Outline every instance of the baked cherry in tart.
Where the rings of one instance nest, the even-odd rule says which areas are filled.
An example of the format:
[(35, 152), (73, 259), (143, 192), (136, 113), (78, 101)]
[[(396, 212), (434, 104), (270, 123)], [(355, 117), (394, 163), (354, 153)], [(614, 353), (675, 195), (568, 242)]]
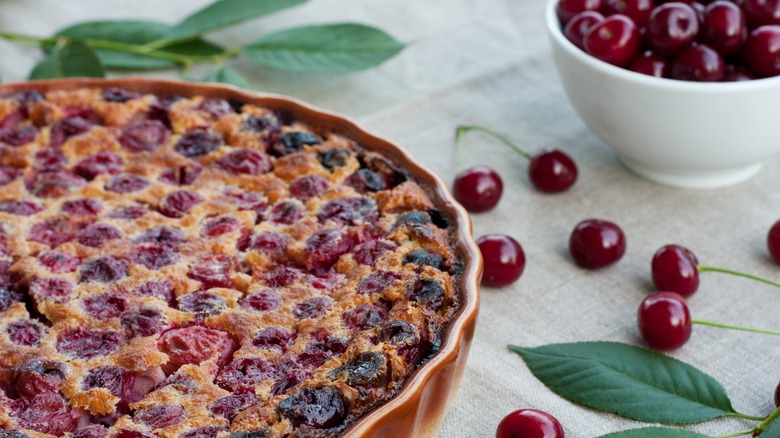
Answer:
[(267, 108), (214, 98), (158, 96), (120, 89), (81, 88), (0, 99), (0, 352), (0, 435), (35, 437), (226, 437), (230, 436), (297, 437), (340, 436), (356, 421), (397, 394), (411, 373), (437, 350), (443, 332), (460, 308), (459, 278), (462, 265), (448, 221), (435, 207), (432, 194), (389, 158), (366, 149), (354, 141)]

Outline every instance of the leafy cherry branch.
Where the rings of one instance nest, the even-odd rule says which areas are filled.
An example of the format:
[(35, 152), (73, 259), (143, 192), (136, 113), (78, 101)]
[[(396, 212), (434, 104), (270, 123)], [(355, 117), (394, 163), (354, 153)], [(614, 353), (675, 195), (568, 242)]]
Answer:
[(207, 34), (245, 21), (303, 4), (307, 0), (218, 0), (174, 25), (148, 20), (111, 20), (80, 23), (61, 30), (48, 38), (0, 31), (0, 37), (10, 41), (40, 46), (47, 56), (32, 69), (28, 79), (44, 79), (81, 76), (86, 77), (104, 77), (107, 71), (141, 71), (171, 69), (181, 69), (185, 77), (194, 64), (214, 64), (215, 68), (202, 79), (206, 81), (226, 83), (246, 87), (248, 82), (240, 73), (224, 65), (224, 61), (243, 55), (258, 64), (275, 69), (306, 73), (342, 74), (367, 69), (378, 65), (399, 53), (405, 46), (383, 31), (369, 26), (353, 23), (342, 23), (306, 26), (288, 29), (269, 34), (256, 41), (233, 48), (224, 48), (205, 38)]

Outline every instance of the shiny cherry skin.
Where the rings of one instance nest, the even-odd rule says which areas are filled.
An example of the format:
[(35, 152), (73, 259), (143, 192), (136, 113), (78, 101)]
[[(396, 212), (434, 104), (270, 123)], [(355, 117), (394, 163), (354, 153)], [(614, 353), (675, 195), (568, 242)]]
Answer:
[(604, 14), (607, 16), (618, 14), (624, 15), (631, 19), (638, 27), (642, 27), (647, 22), (652, 11), (655, 7), (655, 0), (605, 0), (603, 8)]
[(691, 336), (692, 324), (689, 309), (682, 296), (673, 292), (655, 292), (644, 299), (640, 305), (637, 315), (640, 334), (649, 347), (656, 350), (667, 351), (676, 349), (684, 345)]
[(701, 30), (701, 40), (724, 57), (738, 54), (746, 42), (748, 35), (748, 30), (744, 14), (740, 8), (730, 1), (719, 0), (710, 4), (706, 7), (704, 24)]
[(780, 384), (777, 385), (774, 396), (775, 406), (779, 408), (780, 408)]
[(649, 48), (660, 55), (667, 56), (675, 55), (693, 42), (699, 33), (699, 20), (695, 11), (690, 5), (679, 2), (671, 2), (660, 5), (652, 11), (645, 29), (645, 41)]
[(480, 237), (477, 241), (484, 263), (484, 269), (481, 284), (490, 287), (502, 287), (514, 283), (522, 274), (524, 270), (526, 261), (524, 252), (521, 246), (516, 240), (509, 236), (500, 234), (491, 234)]
[(767, 236), (767, 244), (770, 255), (774, 259), (776, 263), (780, 264), (780, 220), (777, 220), (770, 229)]
[(576, 15), (585, 11), (598, 11), (602, 9), (603, 5), (603, 0), (559, 0), (556, 7), (556, 12), (560, 22), (564, 25)]
[(766, 25), (780, 25), (780, 0), (744, 0), (742, 7), (746, 16), (747, 21), (751, 28), (754, 28)]
[(453, 194), (457, 201), (461, 203), (469, 212), (484, 212), (492, 209), (496, 206), (500, 199), (503, 191), (503, 183), (498, 173), (491, 168), (486, 166), (474, 166), (459, 173), (455, 178), (453, 188)]
[(749, 36), (742, 53), (743, 58), (749, 69), (754, 73), (760, 77), (770, 77), (780, 75), (780, 25), (766, 25), (754, 29)]
[(665, 77), (667, 66), (667, 59), (650, 51), (646, 51), (635, 58), (633, 62), (628, 67), (629, 70), (639, 73), (660, 78)]
[(659, 290), (675, 292), (682, 296), (687, 297), (695, 293), (699, 285), (699, 280), (698, 261), (693, 252), (686, 248), (678, 245), (666, 245), (661, 248), (654, 254), (651, 264), (652, 277), (655, 287)]
[(586, 34), (584, 40), (584, 48), (587, 53), (601, 60), (620, 67), (627, 66), (640, 51), (641, 41), (639, 30), (631, 19), (622, 15), (613, 15), (593, 26)]
[(564, 28), (564, 34), (568, 40), (581, 49), (584, 49), (584, 36), (590, 28), (604, 20), (604, 16), (598, 12), (594, 11), (585, 11), (576, 15), (568, 22)]
[(578, 266), (588, 269), (600, 269), (617, 262), (624, 255), (626, 248), (626, 238), (621, 228), (613, 222), (595, 219), (589, 219), (581, 222), (572, 231), (569, 242), (569, 248), (572, 258)]
[(703, 44), (695, 44), (681, 51), (672, 62), (669, 68), (669, 77), (673, 79), (697, 82), (721, 82), (725, 77), (725, 63), (722, 57), (713, 49)]
[(564, 438), (564, 432), (562, 427), (558, 421), (551, 415), (542, 411), (531, 409), (523, 409), (512, 412), (504, 417), (497, 427), (496, 434), (496, 438)]
[(528, 170), (530, 180), (535, 187), (539, 190), (546, 193), (556, 193), (564, 191), (571, 187), (575, 182), (577, 178), (578, 172), (577, 166), (570, 156), (560, 150), (552, 148), (544, 148), (531, 159)]

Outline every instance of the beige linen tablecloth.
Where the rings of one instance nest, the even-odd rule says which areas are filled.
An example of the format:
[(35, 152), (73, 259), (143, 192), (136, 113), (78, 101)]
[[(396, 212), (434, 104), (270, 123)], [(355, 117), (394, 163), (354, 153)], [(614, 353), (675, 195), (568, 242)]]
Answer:
[[(559, 418), (569, 438), (589, 438), (641, 424), (575, 406), (550, 392), (530, 374), (523, 362), (504, 347), (509, 343), (530, 346), (559, 342), (607, 340), (640, 344), (634, 315), (639, 302), (651, 290), (649, 262), (656, 248), (673, 241), (693, 248), (703, 264), (728, 267), (780, 279), (780, 268), (769, 259), (765, 246), (765, 234), (780, 214), (780, 161), (770, 161), (756, 178), (735, 187), (711, 191), (669, 189), (640, 179), (622, 168), (611, 151), (586, 128), (567, 101), (553, 64), (543, 24), (544, 0), (312, 0), (307, 5), (212, 35), (214, 40), (229, 46), (253, 40), (274, 29), (316, 22), (355, 21), (378, 25), (411, 45), (402, 55), (375, 70), (348, 76), (308, 76), (269, 71), (242, 60), (230, 64), (248, 77), (254, 90), (286, 94), (353, 117), (370, 129), (400, 143), (449, 182), (458, 170), (453, 152), (453, 130), (458, 123), (480, 123), (506, 133), (530, 150), (552, 145), (570, 153), (580, 166), (580, 179), (571, 191), (554, 196), (537, 193), (528, 183), (525, 160), (496, 143), (476, 134), (468, 138), (470, 164), (489, 164), (503, 175), (506, 193), (495, 211), (473, 216), (475, 236), (506, 232), (521, 241), (527, 256), (527, 269), (518, 283), (504, 289), (484, 289), (476, 336), (462, 385), (440, 432), (441, 437), (493, 437), (499, 420), (511, 410), (530, 407), (545, 410)], [(764, 416), (773, 410), (772, 394), (780, 378), (780, 338), (697, 326), (689, 343), (672, 355), (697, 366), (725, 384), (738, 411)], [(81, 20), (104, 18), (150, 18), (175, 21), (204, 4), (205, 0), (78, 0), (1, 0), (0, 30), (43, 35)], [(780, 289), (708, 272), (690, 304), (693, 317), (780, 330)], [(573, 266), (567, 251), (568, 235), (576, 223), (590, 216), (613, 220), (622, 226), (629, 242), (626, 256), (616, 266), (594, 273)], [(0, 41), (0, 72), (4, 81), (23, 80), (39, 56), (37, 50)], [(690, 428), (714, 436), (749, 428), (747, 421), (723, 420)], [(196, 67), (191, 76), (202, 77), (207, 71)]]

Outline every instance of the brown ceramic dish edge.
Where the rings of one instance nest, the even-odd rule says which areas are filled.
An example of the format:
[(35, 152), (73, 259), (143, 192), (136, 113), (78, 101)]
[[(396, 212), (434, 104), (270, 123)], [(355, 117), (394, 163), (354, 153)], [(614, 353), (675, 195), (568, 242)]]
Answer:
[(437, 195), (433, 202), (448, 218), (453, 219), (458, 250), (465, 263), (460, 284), (462, 299), (462, 307), (443, 335), (441, 348), (407, 379), (403, 387), (393, 398), (362, 417), (350, 427), (343, 436), (348, 438), (397, 436), (410, 437), (434, 437), (455, 394), (464, 370), (474, 332), (478, 307), (478, 286), (482, 270), (482, 262), (478, 248), (471, 235), (471, 223), (468, 214), (452, 197), (443, 180), (417, 161), (404, 149), (379, 136), (369, 133), (348, 118), (284, 96), (247, 91), (231, 86), (146, 78), (94, 79), (75, 78), (57, 80), (0, 84), (0, 98), (23, 90), (34, 89), (41, 91), (87, 87), (119, 87), (134, 91), (162, 95), (203, 96), (230, 99), (287, 111), (294, 114), (307, 123), (343, 134), (367, 148), (381, 152), (397, 161), (419, 182)]

